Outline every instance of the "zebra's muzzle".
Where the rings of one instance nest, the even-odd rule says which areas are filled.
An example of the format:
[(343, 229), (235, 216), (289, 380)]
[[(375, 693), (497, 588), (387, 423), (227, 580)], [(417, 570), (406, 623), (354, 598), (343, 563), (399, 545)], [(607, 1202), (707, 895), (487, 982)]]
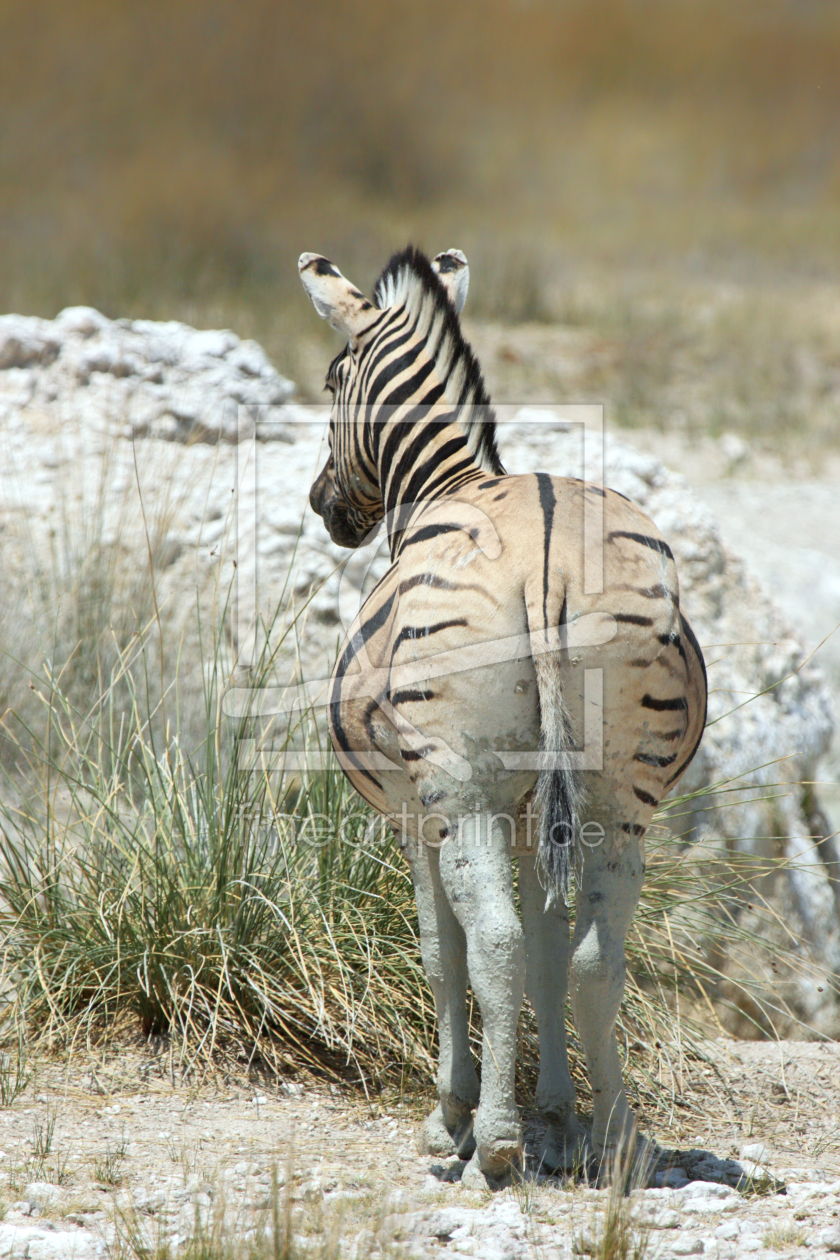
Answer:
[(365, 538), (367, 531), (358, 529), (348, 518), (346, 511), (336, 502), (324, 504), (321, 514), (330, 537), (335, 544), (344, 547), (354, 549), (358, 548)]

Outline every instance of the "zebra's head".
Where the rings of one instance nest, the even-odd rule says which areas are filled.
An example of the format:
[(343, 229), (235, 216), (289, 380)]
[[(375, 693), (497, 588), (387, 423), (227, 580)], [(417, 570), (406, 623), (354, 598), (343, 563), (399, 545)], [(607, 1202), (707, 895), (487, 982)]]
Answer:
[(351, 548), (359, 546), (383, 517), (398, 508), (398, 492), (387, 475), (394, 465), (393, 444), (381, 439), (387, 424), (407, 429), (406, 408), (420, 404), (426, 417), (443, 406), (449, 422), (457, 424), (465, 454), (496, 474), (502, 471), (496, 450), (492, 418), (480, 425), (478, 415), (488, 416), (489, 403), (477, 363), (461, 334), (458, 319), (467, 295), (470, 268), (462, 251), (450, 248), (431, 261), (411, 247), (391, 259), (375, 286), (371, 302), (328, 259), (316, 254), (304, 253), (298, 262), (301, 280), (319, 315), (347, 339), (347, 345), (331, 363), (325, 382), (333, 397), (329, 431), (330, 457), (310, 489), (310, 505), (323, 519), (333, 542)]

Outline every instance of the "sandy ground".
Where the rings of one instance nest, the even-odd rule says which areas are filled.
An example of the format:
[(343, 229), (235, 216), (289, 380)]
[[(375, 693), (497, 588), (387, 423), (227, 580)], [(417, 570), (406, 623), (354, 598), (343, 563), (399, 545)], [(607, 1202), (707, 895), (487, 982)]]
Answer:
[[(543, 1178), (492, 1195), (465, 1191), (458, 1182), (462, 1164), (417, 1155), (413, 1140), (423, 1108), (418, 1101), (367, 1102), (359, 1095), (309, 1083), (253, 1084), (241, 1076), (196, 1086), (174, 1083), (165, 1059), (127, 1050), (95, 1061), (42, 1062), (27, 1092), (0, 1114), (5, 1217), (0, 1227), (0, 1256), (75, 1257), (128, 1254), (115, 1239), (138, 1231), (175, 1254), (202, 1218), (222, 1220), (240, 1236), (264, 1225), (274, 1192), (289, 1204), (302, 1251), (348, 1256), (470, 1254), (486, 1257), (557, 1256), (596, 1242), (609, 1192), (559, 1178)], [(708, 1042), (708, 1063), (687, 1063), (668, 1104), (646, 1124), (665, 1149), (655, 1187), (637, 1191), (625, 1205), (656, 1256), (700, 1254), (729, 1258), (760, 1249), (763, 1255), (824, 1252), (823, 1234), (836, 1225), (840, 1204), (840, 1045), (810, 1043), (740, 1043)], [(34, 1147), (55, 1120), (50, 1150), (38, 1166)], [(527, 1145), (537, 1150), (540, 1125), (525, 1111)]]

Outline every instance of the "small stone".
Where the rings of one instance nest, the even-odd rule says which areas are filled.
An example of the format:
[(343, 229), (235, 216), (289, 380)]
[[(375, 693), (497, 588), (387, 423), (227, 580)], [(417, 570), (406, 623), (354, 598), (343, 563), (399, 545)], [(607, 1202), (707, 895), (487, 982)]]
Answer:
[(702, 1254), (704, 1251), (704, 1243), (702, 1239), (696, 1236), (690, 1236), (682, 1235), (672, 1242), (669, 1243), (669, 1249), (672, 1254), (680, 1256), (688, 1256)]
[(731, 1197), (733, 1193), (729, 1187), (715, 1182), (697, 1181), (692, 1181), (677, 1193), (683, 1202), (720, 1199)]
[(304, 1086), (297, 1082), (282, 1082), (279, 1087), (280, 1091), (287, 1096), (299, 1098), (304, 1096)]
[(765, 1165), (769, 1163), (772, 1155), (770, 1146), (763, 1142), (745, 1143), (740, 1149), (740, 1160), (747, 1160), (759, 1165)]
[(749, 457), (750, 451), (748, 443), (738, 435), (733, 433), (724, 433), (718, 441), (723, 454), (731, 466), (741, 464)]
[(669, 1209), (660, 1209), (653, 1205), (641, 1204), (631, 1213), (634, 1224), (653, 1229), (668, 1229), (679, 1228), (682, 1219), (676, 1211)]
[(840, 1253), (840, 1225), (833, 1225), (819, 1232), (816, 1240), (818, 1245), (823, 1249), (831, 1253)]

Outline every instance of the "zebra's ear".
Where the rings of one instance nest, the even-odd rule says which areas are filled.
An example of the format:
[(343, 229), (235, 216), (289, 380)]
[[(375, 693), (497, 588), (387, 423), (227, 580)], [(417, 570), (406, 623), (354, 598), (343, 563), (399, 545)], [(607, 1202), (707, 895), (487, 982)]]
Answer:
[(461, 250), (453, 248), (438, 254), (432, 261), (432, 267), (438, 274), (459, 316), (466, 301), (469, 285), (469, 267), (466, 256)]
[(305, 253), (300, 256), (298, 267), (302, 283), (318, 314), (329, 322), (332, 327), (346, 336), (350, 342), (355, 341), (380, 314), (356, 287), (344, 277), (335, 265), (323, 256), (311, 253)]

